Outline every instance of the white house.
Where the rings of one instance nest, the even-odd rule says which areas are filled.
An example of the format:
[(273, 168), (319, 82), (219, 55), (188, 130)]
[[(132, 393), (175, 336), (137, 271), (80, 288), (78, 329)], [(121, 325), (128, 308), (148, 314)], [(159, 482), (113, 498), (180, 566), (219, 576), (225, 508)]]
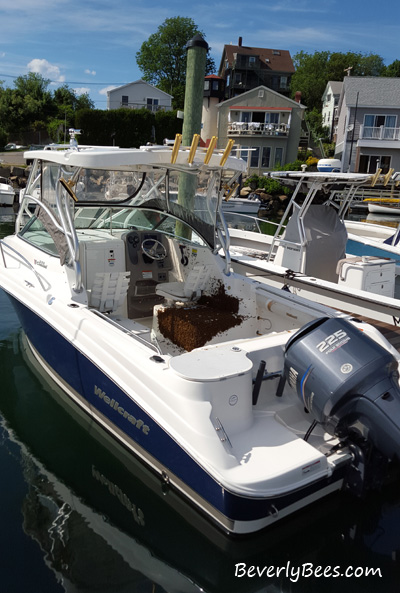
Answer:
[(123, 108), (137, 109), (146, 108), (154, 112), (161, 110), (168, 111), (172, 109), (172, 96), (142, 80), (134, 82), (115, 88), (107, 92), (107, 110)]
[(335, 137), (337, 132), (336, 128), (337, 122), (337, 109), (343, 85), (343, 81), (329, 81), (326, 86), (322, 99), (322, 126), (329, 128), (330, 141)]

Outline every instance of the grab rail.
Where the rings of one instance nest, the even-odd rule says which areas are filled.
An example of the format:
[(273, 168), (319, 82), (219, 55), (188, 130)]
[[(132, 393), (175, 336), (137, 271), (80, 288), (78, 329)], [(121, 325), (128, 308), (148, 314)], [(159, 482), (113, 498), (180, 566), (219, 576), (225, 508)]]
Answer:
[[(61, 221), (63, 231), (67, 241), (69, 251), (72, 257), (75, 274), (75, 285), (73, 288), (74, 292), (79, 293), (83, 291), (82, 274), (79, 258), (79, 243), (75, 227), (74, 226), (68, 205), (65, 201), (62, 208), (60, 193), (57, 186), (56, 193), (56, 202)], [(59, 178), (59, 184), (62, 178)], [(65, 209), (65, 215), (63, 214)]]
[(8, 267), (6, 263), (4, 255), (3, 246), (6, 246), (10, 250), (16, 254), (25, 264), (33, 273), (36, 277), (42, 288), (45, 291), (49, 290), (51, 285), (47, 282), (47, 287), (45, 286), (43, 281), (40, 275), (30, 262), (18, 251), (3, 240), (0, 239), (0, 248), (2, 253), (3, 263), (5, 268)]
[(218, 237), (225, 255), (225, 268), (224, 272), (226, 276), (230, 276), (230, 267), (231, 263), (230, 248), (230, 238), (228, 228), (223, 214), (221, 208), (218, 212), (221, 223), (222, 223), (223, 233), (219, 227), (216, 229)]

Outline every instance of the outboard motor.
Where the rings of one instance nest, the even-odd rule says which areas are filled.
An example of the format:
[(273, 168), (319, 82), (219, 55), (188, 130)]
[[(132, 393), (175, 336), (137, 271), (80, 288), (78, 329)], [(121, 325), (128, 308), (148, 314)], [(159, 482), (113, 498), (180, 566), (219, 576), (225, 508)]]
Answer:
[(400, 391), (398, 379), (398, 362), (391, 353), (347, 320), (340, 318), (321, 318), (304, 326), (288, 341), (285, 352), (283, 377), (297, 393), (306, 408), (317, 422), (321, 424), (328, 433), (350, 443), (356, 443), (357, 447), (372, 446), (389, 461), (396, 457), (400, 458)]

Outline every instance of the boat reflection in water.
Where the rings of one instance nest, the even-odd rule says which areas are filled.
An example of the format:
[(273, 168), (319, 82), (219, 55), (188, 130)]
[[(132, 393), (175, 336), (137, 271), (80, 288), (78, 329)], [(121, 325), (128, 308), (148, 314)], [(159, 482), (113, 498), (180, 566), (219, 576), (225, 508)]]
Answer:
[[(384, 502), (377, 495), (362, 504), (343, 494), (328, 498), (264, 531), (252, 536), (228, 536), (215, 528), (157, 477), (129, 455), (75, 407), (49, 378), (41, 375), (23, 338), (19, 335), (13, 340), (2, 342), (1, 373), (4, 381), (0, 405), (4, 420), (1, 428), (3, 445), (18, 452), (28, 490), (22, 508), (24, 530), (40, 547), (46, 564), (55, 574), (64, 591), (81, 592), (99, 591), (112, 593), (123, 592), (216, 592), (337, 591), (339, 586), (342, 591), (395, 591), (397, 563), (396, 551), (400, 549), (400, 507), (398, 491), (392, 497), (390, 487), (386, 489)], [(350, 578), (309, 578), (311, 569), (339, 566), (344, 569), (350, 566), (379, 568), (382, 576)], [(273, 567), (274, 574), (252, 577), (243, 574), (251, 567)]]

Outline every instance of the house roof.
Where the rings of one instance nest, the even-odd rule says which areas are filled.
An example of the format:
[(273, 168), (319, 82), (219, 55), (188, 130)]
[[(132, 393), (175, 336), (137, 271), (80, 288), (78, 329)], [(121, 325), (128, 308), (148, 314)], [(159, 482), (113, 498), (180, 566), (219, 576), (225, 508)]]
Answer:
[(345, 76), (343, 83), (342, 97), (346, 95), (346, 106), (354, 106), (354, 105), (369, 107), (386, 107), (400, 108), (400, 78), (384, 77), (367, 77)]
[(326, 97), (324, 96), (329, 92), (330, 92), (334, 95), (340, 95), (341, 92), (343, 87), (343, 81), (328, 81), (325, 88), (324, 95), (322, 96)]
[(136, 85), (145, 85), (153, 89), (157, 89), (158, 92), (163, 94), (167, 96), (168, 97), (173, 98), (173, 96), (169, 94), (141, 79), (139, 79), (139, 80), (116, 87), (108, 91), (107, 92), (107, 96), (108, 95), (114, 91), (119, 90)]
[(330, 81), (329, 80), (328, 85), (330, 85), (331, 90), (334, 95), (340, 95), (343, 85), (343, 81)]
[(233, 45), (229, 44), (224, 46), (224, 49), (219, 72), (222, 72), (225, 60), (227, 60), (230, 68), (232, 66), (237, 54), (244, 55), (252, 55), (256, 56), (272, 71), (277, 71), (281, 72), (294, 73), (295, 69), (290, 54), (288, 50), (261, 48), (238, 45)]

